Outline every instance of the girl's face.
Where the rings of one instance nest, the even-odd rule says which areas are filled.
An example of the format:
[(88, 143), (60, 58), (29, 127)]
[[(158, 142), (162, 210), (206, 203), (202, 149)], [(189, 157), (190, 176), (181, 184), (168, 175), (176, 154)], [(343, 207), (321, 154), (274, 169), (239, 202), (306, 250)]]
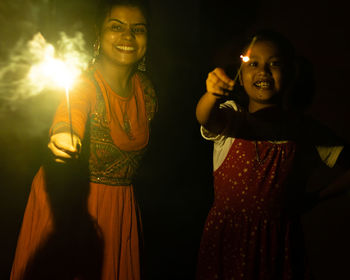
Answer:
[(265, 41), (257, 41), (252, 47), (249, 61), (243, 63), (240, 81), (249, 97), (249, 107), (254, 106), (255, 110), (276, 104), (276, 97), (280, 94), (284, 87), (284, 61), (277, 47), (273, 42)]
[(114, 6), (106, 18), (102, 26), (100, 41), (101, 45), (101, 56), (121, 66), (132, 66), (138, 62), (145, 55), (147, 47), (147, 33), (146, 20), (140, 9), (138, 7), (124, 6)]

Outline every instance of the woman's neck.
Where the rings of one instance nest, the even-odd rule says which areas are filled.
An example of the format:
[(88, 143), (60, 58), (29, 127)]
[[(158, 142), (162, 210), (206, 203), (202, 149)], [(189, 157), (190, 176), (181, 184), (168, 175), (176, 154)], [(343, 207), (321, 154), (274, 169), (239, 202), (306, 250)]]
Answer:
[(121, 66), (113, 64), (104, 60), (105, 59), (100, 59), (96, 64), (96, 68), (101, 74), (113, 91), (117, 94), (123, 97), (129, 97), (132, 91), (132, 85), (131, 80), (134, 70), (132, 66)]

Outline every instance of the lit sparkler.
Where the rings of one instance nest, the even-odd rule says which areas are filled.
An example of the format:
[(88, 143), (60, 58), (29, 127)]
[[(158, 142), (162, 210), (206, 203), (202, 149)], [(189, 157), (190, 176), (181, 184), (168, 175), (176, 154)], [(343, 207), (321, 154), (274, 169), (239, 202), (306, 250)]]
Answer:
[(245, 63), (249, 61), (250, 60), (250, 56), (252, 48), (254, 45), (257, 39), (256, 35), (252, 40), (248, 47), (247, 51), (245, 55), (241, 55), (240, 57), (242, 61), (242, 62), (238, 70), (234, 79), (234, 82), (235, 84), (239, 76), (242, 69), (243, 63)]
[(73, 57), (66, 54), (63, 59), (57, 58), (54, 47), (50, 44), (47, 43), (42, 35), (38, 35), (38, 39), (37, 42), (43, 53), (40, 61), (32, 66), (29, 72), (28, 76), (30, 80), (34, 83), (40, 83), (43, 79), (54, 84), (55, 86), (62, 87), (65, 89), (66, 98), (68, 115), (70, 128), (70, 133), (72, 145), (74, 145), (73, 138), (73, 130), (71, 112), (70, 100), (69, 91), (73, 84), (75, 80), (80, 74), (82, 70), (77, 63), (77, 57)]

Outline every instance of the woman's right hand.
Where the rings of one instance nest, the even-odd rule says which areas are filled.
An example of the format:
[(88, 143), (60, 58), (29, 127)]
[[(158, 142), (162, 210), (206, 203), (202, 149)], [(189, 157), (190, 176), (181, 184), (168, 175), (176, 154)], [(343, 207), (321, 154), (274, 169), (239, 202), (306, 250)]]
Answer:
[(219, 98), (228, 96), (229, 95), (228, 91), (232, 91), (234, 87), (234, 81), (230, 78), (227, 75), (224, 70), (224, 69), (220, 68), (216, 68), (211, 72), (209, 73), (206, 82), (206, 88), (207, 92), (208, 92)]
[(62, 132), (60, 133), (54, 134), (50, 137), (50, 141), (49, 142), (48, 147), (51, 151), (54, 158), (54, 161), (58, 163), (65, 163), (70, 160), (78, 158), (81, 146), (81, 142), (80, 138), (76, 135), (73, 134), (73, 144), (72, 142), (72, 138), (70, 133), (68, 132)]

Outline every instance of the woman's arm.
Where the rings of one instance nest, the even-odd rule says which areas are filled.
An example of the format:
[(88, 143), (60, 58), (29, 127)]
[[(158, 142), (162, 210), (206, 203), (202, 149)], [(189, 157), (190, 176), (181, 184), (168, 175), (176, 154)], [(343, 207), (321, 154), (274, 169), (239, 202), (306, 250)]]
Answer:
[(76, 159), (79, 155), (81, 149), (82, 141), (84, 135), (86, 122), (91, 108), (91, 104), (95, 102), (96, 94), (96, 90), (94, 84), (86, 78), (84, 78), (78, 82), (75, 88), (70, 91), (70, 95), (72, 122), (73, 134), (71, 137), (69, 116), (67, 104), (66, 100), (63, 98), (56, 112), (50, 131), (50, 139), (48, 145), (48, 147), (52, 154), (54, 162), (64, 163), (72, 159)]

